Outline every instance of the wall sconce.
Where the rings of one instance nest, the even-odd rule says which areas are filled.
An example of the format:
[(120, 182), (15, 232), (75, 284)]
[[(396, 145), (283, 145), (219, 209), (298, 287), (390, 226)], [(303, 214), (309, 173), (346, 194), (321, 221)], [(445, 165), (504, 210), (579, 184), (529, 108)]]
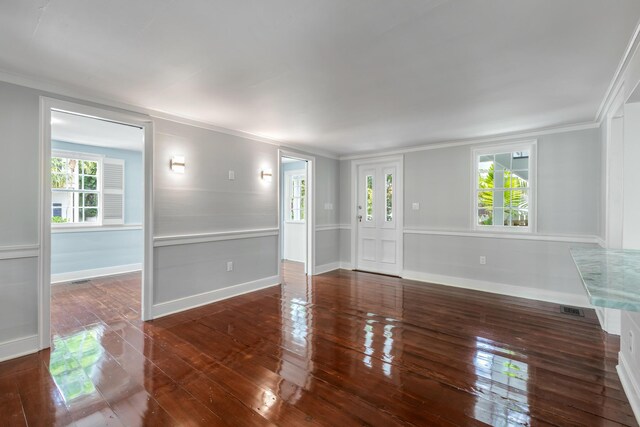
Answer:
[(185, 167), (185, 157), (183, 156), (174, 156), (170, 161), (170, 167), (173, 172), (180, 173), (184, 173)]
[(263, 171), (262, 169), (260, 176), (263, 181), (267, 182), (271, 182), (273, 174), (271, 169), (264, 169)]

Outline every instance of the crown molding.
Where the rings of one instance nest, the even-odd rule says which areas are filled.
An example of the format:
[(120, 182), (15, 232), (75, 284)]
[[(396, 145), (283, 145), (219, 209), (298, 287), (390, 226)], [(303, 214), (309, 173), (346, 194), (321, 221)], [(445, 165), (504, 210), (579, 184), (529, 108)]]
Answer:
[(78, 100), (141, 114), (154, 118), (173, 122), (251, 140), (289, 149), (334, 159), (339, 159), (335, 153), (306, 146), (292, 144), (244, 131), (222, 127), (206, 121), (185, 116), (178, 115), (164, 111), (121, 102), (111, 98), (105, 97), (93, 91), (74, 88), (70, 86), (56, 84), (28, 76), (20, 75), (0, 69), (0, 81), (44, 92), (50, 97), (63, 97), (67, 100)]
[(600, 122), (586, 122), (553, 127), (541, 128), (527, 131), (502, 134), (498, 134), (469, 139), (445, 141), (397, 149), (393, 149), (342, 156), (339, 157), (340, 160), (352, 160), (370, 158), (429, 150), (490, 143), (505, 142), (513, 142), (545, 135), (590, 129), (599, 128)]
[(614, 74), (596, 114), (595, 119), (596, 122), (600, 123), (604, 120), (611, 105), (624, 82), (624, 76), (628, 67), (640, 44), (640, 21), (637, 22), (636, 27)]

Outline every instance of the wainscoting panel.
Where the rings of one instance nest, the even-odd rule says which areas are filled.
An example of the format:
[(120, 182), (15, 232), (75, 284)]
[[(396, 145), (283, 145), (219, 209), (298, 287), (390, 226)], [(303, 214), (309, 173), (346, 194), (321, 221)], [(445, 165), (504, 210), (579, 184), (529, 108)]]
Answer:
[[(182, 243), (169, 246), (156, 247), (154, 253), (154, 306), (219, 290), (233, 286), (252, 282), (277, 276), (277, 248), (278, 236), (273, 235), (251, 238), (244, 238), (187, 244)], [(227, 271), (228, 262), (233, 262), (232, 271)], [(176, 307), (169, 309), (162, 309), (161, 312), (176, 311)], [(190, 308), (183, 304), (181, 309)]]
[(38, 258), (34, 257), (24, 258), (6, 259), (0, 260), (0, 293), (2, 301), (0, 313), (0, 345), (6, 342), (37, 334), (38, 294), (37, 290), (38, 282)]

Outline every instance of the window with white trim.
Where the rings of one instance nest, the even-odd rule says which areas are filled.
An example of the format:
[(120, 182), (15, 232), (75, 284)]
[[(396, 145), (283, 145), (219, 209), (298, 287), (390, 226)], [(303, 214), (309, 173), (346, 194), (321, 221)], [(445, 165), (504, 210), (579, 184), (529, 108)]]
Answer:
[(304, 171), (297, 173), (287, 173), (287, 185), (286, 189), (287, 211), (285, 218), (287, 222), (304, 222), (305, 220), (306, 183), (306, 177)]
[(532, 231), (533, 217), (535, 159), (535, 141), (524, 144), (499, 146), (474, 150), (473, 154), (474, 162), (474, 180), (473, 209), (475, 218), (474, 223), (476, 229), (487, 229), (501, 231)]
[(89, 154), (58, 151), (52, 153), (51, 162), (51, 223), (57, 226), (119, 224), (124, 224), (124, 161), (119, 159), (111, 159)]

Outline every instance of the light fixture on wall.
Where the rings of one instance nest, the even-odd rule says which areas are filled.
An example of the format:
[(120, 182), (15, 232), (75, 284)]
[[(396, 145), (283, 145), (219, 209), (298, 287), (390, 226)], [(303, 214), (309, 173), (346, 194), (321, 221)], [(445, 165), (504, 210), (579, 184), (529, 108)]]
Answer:
[(180, 173), (184, 173), (185, 167), (185, 157), (183, 156), (174, 156), (170, 161), (170, 167), (173, 172)]
[(267, 182), (271, 182), (273, 174), (272, 171), (272, 169), (263, 169), (261, 172), (260, 176), (262, 180)]

